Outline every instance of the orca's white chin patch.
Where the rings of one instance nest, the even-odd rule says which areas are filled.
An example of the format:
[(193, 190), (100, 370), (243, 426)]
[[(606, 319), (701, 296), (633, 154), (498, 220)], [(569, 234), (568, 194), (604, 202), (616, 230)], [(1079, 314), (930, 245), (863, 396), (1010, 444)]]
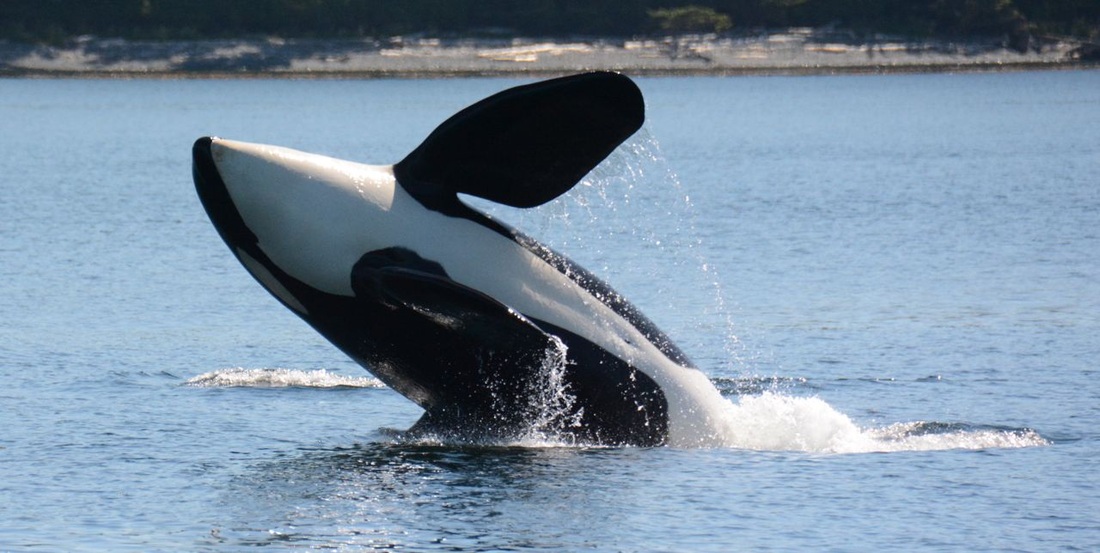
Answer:
[(256, 236), (258, 247), (274, 263), (289, 275), (321, 291), (346, 296), (353, 295), (348, 277), (350, 269), (364, 252), (373, 249), (373, 244), (386, 241), (389, 231), (385, 222), (394, 204), (395, 181), (391, 167), (360, 164), (286, 148), (220, 139), (211, 142), (211, 155), (227, 191), (245, 226)]

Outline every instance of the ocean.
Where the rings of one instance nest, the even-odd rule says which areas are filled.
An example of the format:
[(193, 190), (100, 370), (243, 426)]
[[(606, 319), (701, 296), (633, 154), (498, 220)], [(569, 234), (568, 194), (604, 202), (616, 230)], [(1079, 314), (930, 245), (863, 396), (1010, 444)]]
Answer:
[(274, 144), (370, 163), (399, 161), (449, 114), (524, 79), (364, 80), (0, 80), (0, 551), (220, 551), (293, 549), (443, 551), (1087, 551), (1100, 550), (1100, 383), (1100, 71), (855, 76), (638, 78), (647, 102), (647, 125), (565, 197), (532, 211), (472, 202), (561, 251), (609, 282), (671, 336), (728, 398), (728, 437), (706, 449), (579, 446), (548, 438), (480, 445), (418, 441), (403, 435), (421, 410), (350, 361), (255, 283), (222, 243), (198, 202), (191, 180), (190, 144), (205, 135)]

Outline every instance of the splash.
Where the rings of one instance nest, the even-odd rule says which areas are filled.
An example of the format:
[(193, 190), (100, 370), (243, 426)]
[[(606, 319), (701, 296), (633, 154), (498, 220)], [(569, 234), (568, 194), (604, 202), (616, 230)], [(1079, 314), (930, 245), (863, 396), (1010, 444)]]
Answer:
[(251, 369), (243, 368), (230, 368), (203, 373), (188, 380), (184, 385), (196, 387), (217, 387), (283, 388), (288, 387), (311, 388), (380, 388), (385, 386), (375, 378), (345, 376), (322, 369), (316, 370), (303, 370), (276, 368)]
[(759, 395), (745, 396), (729, 403), (724, 424), (727, 430), (719, 439), (721, 447), (768, 451), (796, 451), (814, 453), (857, 453), (946, 450), (961, 449), (969, 450), (1047, 446), (1050, 442), (1031, 429), (995, 428), (961, 424), (918, 422), (900, 423), (878, 428), (861, 428), (848, 417), (817, 397), (795, 397), (773, 392), (765, 392)]
[[(589, 446), (576, 438), (576, 430), (580, 429), (584, 411), (575, 407), (576, 399), (566, 379), (568, 361), (566, 344), (555, 337), (544, 353), (533, 376), (517, 394), (526, 399), (517, 405), (514, 397), (504, 398), (493, 407), (500, 418), (493, 420), (484, 420), (476, 424), (464, 419), (456, 425), (445, 423), (439, 426), (418, 424), (406, 431), (386, 429), (382, 432), (397, 442), (405, 445), (544, 448)], [(516, 408), (520, 411), (517, 417), (513, 412)]]
[(560, 339), (554, 337), (551, 346), (547, 348), (540, 369), (540, 378), (536, 379), (536, 389), (532, 390), (529, 408), (533, 415), (529, 428), (519, 437), (518, 444), (551, 444), (574, 443), (569, 431), (580, 426), (583, 413), (574, 409), (576, 399), (565, 380), (566, 368), (568, 364), (567, 347)]

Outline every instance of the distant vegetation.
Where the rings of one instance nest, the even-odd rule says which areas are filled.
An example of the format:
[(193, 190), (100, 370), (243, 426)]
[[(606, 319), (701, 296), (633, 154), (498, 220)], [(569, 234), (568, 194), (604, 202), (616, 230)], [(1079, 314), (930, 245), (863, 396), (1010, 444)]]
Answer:
[(686, 33), (701, 33), (711, 32), (718, 33), (728, 30), (732, 27), (731, 19), (728, 15), (720, 13), (712, 8), (694, 5), (671, 8), (665, 8), (648, 11), (649, 16), (657, 22), (662, 30), (673, 34)]
[(268, 35), (286, 37), (375, 37), (415, 33), (445, 36), (601, 36), (612, 37), (802, 26), (831, 26), (860, 34), (883, 33), (922, 37), (1005, 36), (1024, 34), (1057, 34), (1095, 40), (1100, 32), (1100, 0), (692, 0), (683, 3), (672, 0), (0, 0), (0, 38), (28, 42), (58, 43), (78, 35), (140, 39), (192, 39)]

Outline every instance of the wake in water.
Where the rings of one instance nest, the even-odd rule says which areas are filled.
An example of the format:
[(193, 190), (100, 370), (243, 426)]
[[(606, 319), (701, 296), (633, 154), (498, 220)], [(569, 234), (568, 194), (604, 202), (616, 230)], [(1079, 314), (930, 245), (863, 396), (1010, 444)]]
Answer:
[(301, 370), (277, 368), (250, 369), (246, 368), (230, 368), (203, 373), (186, 381), (186, 386), (219, 388), (224, 387), (262, 388), (378, 388), (385, 387), (379, 380), (367, 377), (352, 377), (330, 372), (324, 369), (314, 370)]
[[(772, 392), (744, 397), (729, 401), (723, 426), (727, 430), (702, 447), (768, 451), (780, 451), (831, 454), (874, 453), (915, 451), (974, 450), (1046, 446), (1051, 443), (1033, 430), (956, 423), (918, 422), (897, 423), (882, 427), (863, 428), (819, 398), (790, 396)], [(385, 433), (397, 442), (422, 445), (513, 447), (605, 447), (578, 442), (570, 433), (561, 433), (562, 421), (548, 418), (515, 438), (475, 438), (435, 432), (421, 433), (389, 430)], [(548, 413), (558, 407), (548, 407)]]
[[(938, 422), (906, 422), (864, 429), (820, 398), (794, 396), (762, 389), (791, 379), (714, 379), (719, 388), (737, 394), (724, 409), (723, 434), (704, 446), (763, 451), (793, 451), (813, 453), (854, 453), (1036, 447), (1051, 443), (1033, 430)], [(590, 444), (579, 443), (569, 431), (579, 417), (572, 411), (573, 399), (564, 380), (566, 361), (565, 350), (562, 346), (548, 350), (542, 369), (544, 373), (543, 387), (531, 395), (528, 427), (509, 440), (486, 436), (475, 439), (468, 433), (386, 431), (390, 438), (400, 442), (430, 445), (549, 447), (586, 447)], [(213, 388), (383, 388), (383, 384), (375, 378), (347, 376), (323, 370), (231, 368), (204, 373), (187, 380), (186, 386)]]

